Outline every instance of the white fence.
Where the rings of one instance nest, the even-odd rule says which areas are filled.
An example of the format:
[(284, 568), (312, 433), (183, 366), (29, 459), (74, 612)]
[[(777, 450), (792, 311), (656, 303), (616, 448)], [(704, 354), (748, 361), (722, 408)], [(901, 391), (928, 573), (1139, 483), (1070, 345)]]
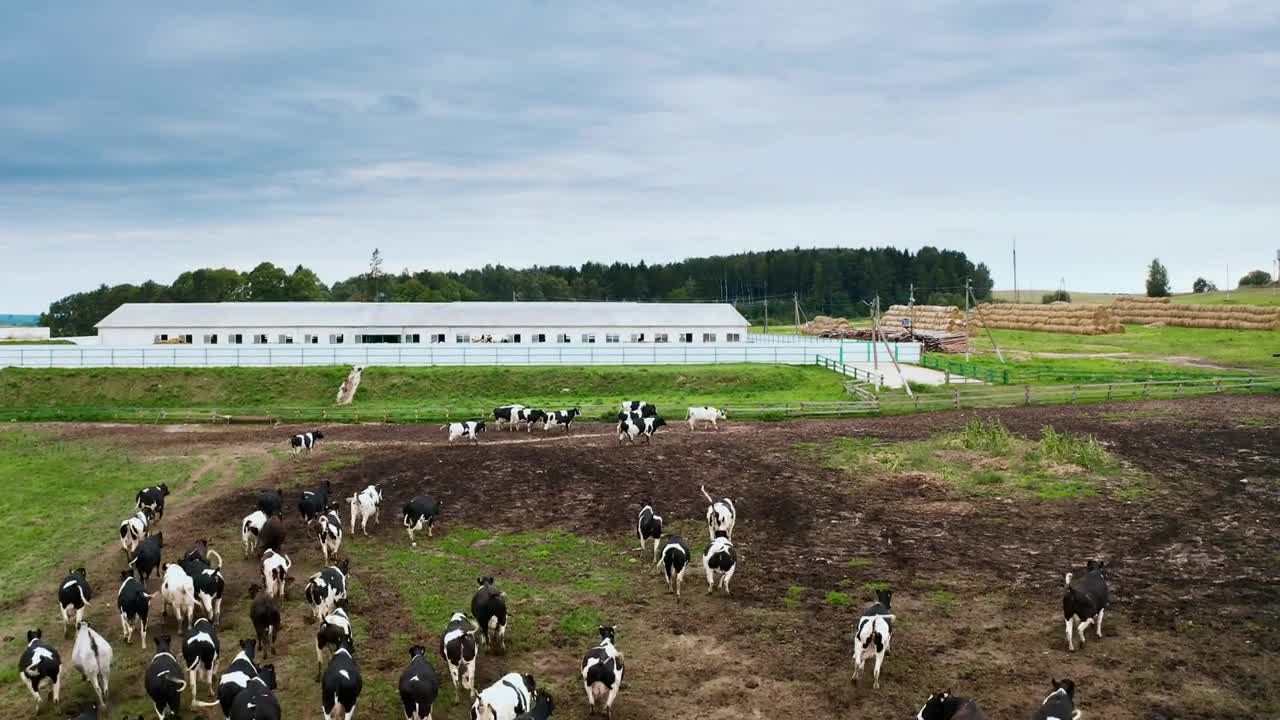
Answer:
[(0, 367), (51, 368), (146, 367), (280, 367), (350, 365), (373, 366), (463, 366), (720, 364), (731, 363), (813, 364), (818, 355), (848, 363), (871, 362), (873, 351), (881, 362), (889, 362), (890, 352), (899, 362), (920, 362), (920, 346), (916, 343), (889, 344), (889, 348), (862, 341), (788, 342), (754, 341), (745, 343), (593, 346), (525, 345), (364, 345), (358, 346), (322, 345), (210, 347), (154, 346), (137, 347), (61, 346), (0, 347)]

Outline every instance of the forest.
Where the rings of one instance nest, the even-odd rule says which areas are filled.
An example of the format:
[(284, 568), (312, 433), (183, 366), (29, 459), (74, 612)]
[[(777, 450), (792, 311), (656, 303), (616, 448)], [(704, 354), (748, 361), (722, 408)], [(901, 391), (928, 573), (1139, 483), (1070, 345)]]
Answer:
[(521, 269), (491, 265), (459, 272), (431, 270), (384, 272), (382, 254), (375, 250), (365, 271), (327, 286), (313, 270), (299, 264), (292, 272), (267, 261), (246, 272), (227, 268), (204, 268), (183, 272), (170, 285), (153, 281), (102, 287), (72, 294), (53, 302), (41, 319), (55, 337), (93, 335), (95, 324), (122, 304), (130, 302), (329, 301), (375, 301), (393, 302), (618, 300), (690, 302), (697, 301), (732, 302), (753, 323), (762, 319), (767, 309), (772, 322), (788, 322), (793, 316), (793, 296), (807, 314), (859, 316), (868, 314), (868, 302), (878, 295), (883, 305), (907, 302), (913, 287), (917, 304), (962, 304), (965, 281), (970, 280), (977, 299), (989, 299), (992, 287), (990, 272), (983, 262), (975, 264), (962, 252), (925, 247), (915, 252), (888, 247), (864, 248), (784, 249), (695, 258), (665, 264), (588, 262), (578, 266), (538, 266)]

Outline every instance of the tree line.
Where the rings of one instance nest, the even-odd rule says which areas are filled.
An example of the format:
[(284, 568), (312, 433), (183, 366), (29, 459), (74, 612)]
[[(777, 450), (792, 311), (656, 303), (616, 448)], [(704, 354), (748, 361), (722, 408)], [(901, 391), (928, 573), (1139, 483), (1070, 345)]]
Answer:
[(759, 321), (768, 310), (772, 322), (790, 322), (793, 296), (798, 298), (806, 314), (867, 315), (867, 301), (879, 294), (882, 304), (906, 303), (914, 286), (916, 303), (964, 305), (964, 284), (970, 280), (977, 300), (989, 299), (993, 282), (986, 264), (973, 262), (962, 252), (925, 247), (915, 253), (888, 247), (884, 248), (787, 249), (688, 259), (665, 264), (585, 263), (579, 266), (537, 266), (520, 270), (495, 264), (460, 272), (424, 270), (384, 273), (382, 254), (375, 250), (367, 271), (328, 286), (311, 270), (300, 264), (291, 272), (266, 261), (246, 272), (225, 268), (205, 268), (183, 272), (170, 285), (154, 282), (108, 286), (71, 294), (52, 303), (41, 319), (54, 336), (94, 335), (94, 325), (122, 304), (130, 302), (343, 301), (430, 302), (455, 301), (631, 300), (646, 301), (718, 301), (734, 303), (750, 320)]

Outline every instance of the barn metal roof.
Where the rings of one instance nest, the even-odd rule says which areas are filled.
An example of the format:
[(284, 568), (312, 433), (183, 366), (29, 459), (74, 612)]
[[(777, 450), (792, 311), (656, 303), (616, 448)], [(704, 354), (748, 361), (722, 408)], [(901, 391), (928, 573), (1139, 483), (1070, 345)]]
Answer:
[(702, 303), (570, 302), (455, 302), (423, 303), (299, 302), (229, 302), (225, 303), (126, 303), (97, 323), (96, 328), (303, 327), (516, 327), (521, 328), (552, 327), (651, 327), (748, 326), (749, 322), (730, 304)]

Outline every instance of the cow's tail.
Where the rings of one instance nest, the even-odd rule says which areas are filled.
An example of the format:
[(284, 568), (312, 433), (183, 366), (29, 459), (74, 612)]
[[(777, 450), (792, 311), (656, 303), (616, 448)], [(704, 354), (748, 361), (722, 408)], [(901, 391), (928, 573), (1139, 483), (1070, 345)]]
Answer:
[(700, 486), (700, 490), (708, 502), (714, 505), (714, 501), (705, 489), (705, 486)]
[(497, 616), (490, 616), (488, 623), (488, 630), (492, 632), (498, 628), (499, 622)]
[(191, 704), (192, 708), (206, 708), (219, 707), (221, 704), (219, 700), (209, 701), (203, 701), (193, 700)]
[(329, 717), (343, 718), (347, 717), (347, 712), (340, 700), (335, 697), (335, 702), (332, 711), (330, 712)]
[(220, 555), (216, 550), (210, 549), (206, 552), (208, 556), (213, 557), (217, 559), (217, 566), (213, 569), (220, 570), (223, 565), (223, 560)]
[(1072, 579), (1072, 573), (1069, 572), (1065, 574), (1064, 583), (1064, 588), (1069, 590)]
[(441, 429), (443, 431), (448, 430), (449, 426), (450, 425), (446, 424), (440, 427), (440, 431)]
[(186, 680), (177, 677), (169, 676), (168, 678), (169, 682), (176, 686), (179, 693), (184, 692), (187, 686)]

